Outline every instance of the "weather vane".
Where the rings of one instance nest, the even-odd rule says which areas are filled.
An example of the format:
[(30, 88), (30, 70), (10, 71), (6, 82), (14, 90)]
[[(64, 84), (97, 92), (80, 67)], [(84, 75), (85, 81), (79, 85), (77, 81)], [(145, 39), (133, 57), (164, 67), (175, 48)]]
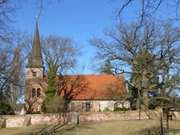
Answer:
[(43, 5), (43, 0), (41, 0), (40, 3), (39, 11), (37, 15), (35, 17), (36, 21), (38, 21), (42, 13)]

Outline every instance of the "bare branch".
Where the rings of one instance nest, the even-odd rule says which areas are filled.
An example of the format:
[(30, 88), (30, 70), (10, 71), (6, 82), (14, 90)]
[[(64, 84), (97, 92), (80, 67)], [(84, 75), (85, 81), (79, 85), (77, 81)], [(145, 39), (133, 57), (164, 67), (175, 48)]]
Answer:
[(122, 6), (118, 12), (118, 16), (120, 16), (124, 10), (126, 8), (130, 5), (128, 4), (132, 4), (130, 3), (134, 1), (135, 0), (127, 0)]

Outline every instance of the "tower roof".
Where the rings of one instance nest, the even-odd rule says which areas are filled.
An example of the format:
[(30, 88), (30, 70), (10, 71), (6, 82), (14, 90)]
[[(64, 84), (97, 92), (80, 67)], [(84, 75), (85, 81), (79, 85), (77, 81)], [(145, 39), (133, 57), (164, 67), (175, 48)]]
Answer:
[(36, 24), (34, 33), (34, 37), (32, 47), (32, 51), (29, 57), (28, 64), (27, 68), (28, 67), (34, 68), (43, 67), (43, 63), (42, 59), (41, 48), (40, 38), (39, 34), (38, 21), (36, 21)]

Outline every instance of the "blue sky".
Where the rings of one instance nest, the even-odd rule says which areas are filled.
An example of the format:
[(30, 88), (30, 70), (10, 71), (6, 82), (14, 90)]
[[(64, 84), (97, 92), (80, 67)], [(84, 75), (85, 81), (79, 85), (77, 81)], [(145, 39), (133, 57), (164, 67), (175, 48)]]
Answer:
[[(80, 46), (82, 55), (79, 59), (79, 63), (78, 72), (84, 74), (91, 74), (95, 72), (95, 66), (93, 69), (95, 59), (93, 59), (95, 53), (95, 49), (89, 44), (88, 40), (95, 36), (98, 37), (103, 37), (103, 30), (113, 28), (117, 24), (118, 18), (116, 17), (117, 13), (116, 11), (121, 7), (121, 0), (45, 0), (43, 11), (39, 21), (40, 33), (42, 36), (55, 35), (63, 36), (71, 38)], [(32, 35), (33, 33), (35, 22), (35, 18), (39, 12), (40, 0), (17, 0), (21, 1), (21, 5), (17, 2), (19, 9), (17, 10), (15, 22), (14, 24), (16, 29), (29, 34)], [(123, 15), (123, 21), (131, 21), (137, 18), (136, 17), (139, 6), (138, 3), (134, 3), (128, 7), (125, 11)], [(157, 18), (162, 19), (163, 17), (166, 18), (171, 9), (164, 11), (157, 14)], [(53, 1), (60, 1), (58, 2), (51, 2)], [(162, 6), (165, 7), (165, 4)]]
[[(95, 72), (92, 65), (93, 61), (93, 57), (95, 54), (95, 49), (89, 44), (88, 40), (95, 36), (99, 37), (103, 37), (103, 31), (107, 28), (114, 26), (117, 20), (115, 12), (118, 3), (114, 0), (61, 0), (60, 2), (50, 3), (44, 3), (44, 8), (42, 12), (42, 15), (39, 22), (40, 30), (41, 35), (45, 36), (52, 35), (56, 35), (68, 37), (72, 38), (82, 49), (81, 51), (82, 55), (79, 59), (80, 66), (78, 68), (78, 72), (85, 74), (90, 74)], [(35, 21), (35, 17), (38, 12), (39, 3), (29, 0), (25, 1), (21, 7), (17, 10), (15, 24), (15, 28), (23, 32), (25, 32), (31, 35), (33, 34), (34, 27)]]

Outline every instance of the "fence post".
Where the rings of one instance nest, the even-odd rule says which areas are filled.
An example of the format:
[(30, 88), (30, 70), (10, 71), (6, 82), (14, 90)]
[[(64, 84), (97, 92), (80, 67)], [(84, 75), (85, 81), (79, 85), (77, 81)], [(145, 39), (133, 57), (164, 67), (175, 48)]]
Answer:
[(163, 111), (161, 107), (160, 116), (160, 135), (164, 135), (163, 120)]

